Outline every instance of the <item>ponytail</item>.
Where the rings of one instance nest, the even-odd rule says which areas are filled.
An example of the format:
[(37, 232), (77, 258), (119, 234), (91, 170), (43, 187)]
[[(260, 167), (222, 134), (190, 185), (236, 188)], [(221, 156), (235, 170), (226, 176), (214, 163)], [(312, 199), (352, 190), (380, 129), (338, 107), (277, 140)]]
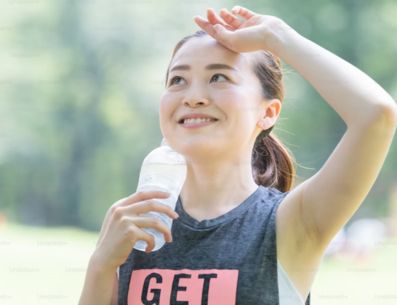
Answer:
[(282, 192), (290, 191), (294, 182), (295, 174), (295, 169), (292, 156), (277, 137), (269, 134), (273, 127), (272, 127), (267, 130), (262, 131), (257, 138), (253, 148), (252, 159), (253, 176), (256, 184), (265, 186), (266, 187), (273, 187)]
[[(288, 150), (276, 136), (270, 133), (274, 126), (274, 124), (270, 129), (264, 130), (257, 136), (252, 153), (252, 164), (254, 180), (258, 185), (262, 185), (266, 187), (273, 187), (282, 192), (289, 191), (293, 186), (295, 175), (294, 159), (292, 155)], [(252, 63), (254, 72), (260, 81), (264, 98), (269, 99), (277, 98), (282, 102), (284, 98), (283, 74), (281, 70), (281, 62), (279, 58), (268, 51), (262, 51), (254, 54)]]

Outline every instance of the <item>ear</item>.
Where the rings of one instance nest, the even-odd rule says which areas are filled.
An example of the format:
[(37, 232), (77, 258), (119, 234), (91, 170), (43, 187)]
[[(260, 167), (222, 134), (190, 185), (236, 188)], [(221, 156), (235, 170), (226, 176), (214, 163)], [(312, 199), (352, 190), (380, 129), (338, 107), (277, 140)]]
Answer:
[(278, 99), (273, 99), (271, 100), (266, 100), (265, 103), (264, 109), (261, 115), (261, 117), (258, 121), (257, 124), (262, 130), (266, 130), (272, 127), (276, 122), (280, 114), (282, 106), (281, 103), (282, 102)]

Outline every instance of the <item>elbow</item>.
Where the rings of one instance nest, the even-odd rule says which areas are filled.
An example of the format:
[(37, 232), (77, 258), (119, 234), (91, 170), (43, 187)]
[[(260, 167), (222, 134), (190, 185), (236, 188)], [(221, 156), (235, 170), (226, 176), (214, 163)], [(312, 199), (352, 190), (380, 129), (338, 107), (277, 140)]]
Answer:
[(380, 114), (381, 118), (387, 126), (392, 126), (390, 127), (396, 128), (397, 126), (397, 106), (394, 100), (392, 99), (391, 98), (391, 102), (388, 104), (384, 106), (381, 106), (382, 110), (381, 108)]
[(395, 126), (397, 126), (397, 105), (395, 101), (393, 100), (392, 100), (393, 102), (391, 106), (391, 109), (394, 122)]
[(366, 132), (374, 132), (378, 134), (377, 135), (394, 133), (397, 127), (397, 106), (392, 99), (392, 103), (381, 103), (373, 107), (371, 111), (371, 115), (364, 118), (362, 115), (360, 122), (357, 123), (348, 127), (357, 128), (361, 131), (366, 130)]
[(372, 113), (372, 115), (370, 121), (370, 125), (374, 125), (381, 126), (384, 128), (395, 129), (397, 126), (397, 106), (394, 100), (390, 98), (390, 100), (386, 103), (379, 103), (381, 104), (375, 106), (375, 110)]

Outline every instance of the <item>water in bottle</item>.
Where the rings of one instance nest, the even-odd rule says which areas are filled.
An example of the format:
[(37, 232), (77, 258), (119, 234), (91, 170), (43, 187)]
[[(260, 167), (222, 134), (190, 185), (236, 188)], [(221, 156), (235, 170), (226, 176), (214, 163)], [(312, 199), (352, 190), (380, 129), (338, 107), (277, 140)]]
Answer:
[[(154, 199), (158, 202), (168, 206), (175, 210), (176, 203), (186, 177), (186, 167), (185, 158), (168, 146), (165, 140), (163, 138), (162, 145), (149, 153), (145, 158), (142, 164), (138, 184), (137, 191), (149, 191), (158, 190), (167, 192), (171, 194), (167, 199)], [(164, 236), (162, 232), (152, 228), (140, 228), (149, 234), (153, 235), (155, 240), (155, 246), (153, 251), (156, 251), (162, 247), (165, 243)], [(167, 214), (156, 212), (149, 212), (142, 215), (145, 216), (157, 218), (164, 222), (171, 231), (172, 220)], [(138, 240), (135, 244), (134, 249), (145, 251), (147, 247), (146, 241), (142, 240)]]

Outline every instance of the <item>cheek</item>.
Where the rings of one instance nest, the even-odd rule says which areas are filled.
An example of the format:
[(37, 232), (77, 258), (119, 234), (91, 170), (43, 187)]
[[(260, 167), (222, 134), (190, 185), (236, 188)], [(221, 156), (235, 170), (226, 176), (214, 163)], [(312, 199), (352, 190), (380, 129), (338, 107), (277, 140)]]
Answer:
[(160, 98), (160, 110), (164, 112), (170, 112), (172, 107), (175, 107), (176, 104), (175, 104), (178, 98), (175, 94), (167, 93), (163, 93), (161, 97)]
[(159, 121), (160, 129), (163, 135), (165, 136), (167, 132), (167, 118), (168, 116), (166, 112), (166, 110), (160, 103), (159, 116)]
[(243, 136), (251, 133), (256, 127), (258, 120), (260, 116), (259, 114), (261, 110), (257, 95), (251, 94), (247, 94), (247, 88), (244, 92), (237, 92), (231, 96), (229, 101), (227, 113), (229, 114), (229, 118), (234, 122), (233, 132), (236, 132)]
[(247, 89), (243, 90), (236, 90), (227, 94), (224, 94), (220, 100), (219, 98), (219, 106), (223, 108), (229, 115), (237, 116), (241, 119), (248, 116), (249, 118), (254, 113), (258, 111), (258, 106), (254, 96), (247, 94)]
[(212, 99), (215, 101), (216, 105), (223, 109), (227, 112), (231, 110), (240, 108), (242, 104), (242, 101), (243, 97), (238, 90), (227, 90), (223, 91), (220, 91), (213, 94)]
[(172, 123), (171, 120), (173, 119), (172, 114), (174, 110), (173, 109), (173, 105), (172, 100), (169, 95), (165, 94), (161, 97), (159, 105), (159, 114), (160, 128), (163, 133), (163, 134), (167, 132), (167, 126)]

